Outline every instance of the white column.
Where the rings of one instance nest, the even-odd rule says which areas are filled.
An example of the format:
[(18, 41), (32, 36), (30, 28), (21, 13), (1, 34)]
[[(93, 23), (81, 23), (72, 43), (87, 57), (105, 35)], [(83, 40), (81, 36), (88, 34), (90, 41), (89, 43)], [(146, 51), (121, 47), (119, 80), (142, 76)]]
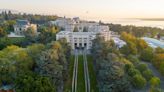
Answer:
[(74, 38), (72, 36), (71, 40), (72, 38), (71, 46), (72, 44), (72, 49), (76, 49), (75, 48)]
[(77, 38), (77, 47), (79, 47), (79, 38)]
[(82, 47), (84, 47), (84, 37), (82, 37)]
[(87, 38), (87, 46), (86, 46), (88, 50), (89, 48), (89, 35)]

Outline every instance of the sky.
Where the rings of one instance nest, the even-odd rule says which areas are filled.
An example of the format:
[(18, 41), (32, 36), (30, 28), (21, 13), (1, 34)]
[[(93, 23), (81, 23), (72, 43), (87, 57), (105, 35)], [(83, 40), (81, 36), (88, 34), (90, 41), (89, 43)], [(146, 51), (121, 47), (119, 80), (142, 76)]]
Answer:
[(24, 12), (32, 13), (47, 14), (54, 14), (60, 16), (73, 17), (77, 16), (84, 19), (97, 19), (101, 20), (101, 19), (120, 18), (164, 18), (164, 0), (0, 0), (0, 9), (9, 9), (16, 10)]

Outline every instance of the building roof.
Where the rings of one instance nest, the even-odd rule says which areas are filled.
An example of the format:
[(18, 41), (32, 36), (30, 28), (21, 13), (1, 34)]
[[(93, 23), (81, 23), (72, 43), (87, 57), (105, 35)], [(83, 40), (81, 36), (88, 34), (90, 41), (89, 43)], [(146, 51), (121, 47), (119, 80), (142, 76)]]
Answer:
[(156, 39), (145, 37), (141, 38), (144, 39), (148, 44), (150, 46), (153, 48), (159, 47), (164, 48), (164, 42), (162, 42)]
[(93, 35), (98, 33), (94, 32), (76, 32), (64, 31), (59, 31), (61, 32), (57, 33), (57, 35), (66, 35), (70, 34), (77, 35)]
[(29, 21), (27, 20), (17, 20), (17, 25), (28, 25), (29, 23)]
[[(1, 92), (1, 90), (8, 90), (13, 89), (13, 85), (4, 85), (0, 87), (0, 91)], [(11, 92), (12, 92), (12, 91), (11, 90)]]
[(66, 31), (61, 31), (56, 34), (58, 35), (67, 35), (71, 33), (72, 32)]
[(124, 46), (125, 44), (126, 46), (126, 42), (117, 37), (114, 37), (112, 38), (115, 44), (120, 48)]

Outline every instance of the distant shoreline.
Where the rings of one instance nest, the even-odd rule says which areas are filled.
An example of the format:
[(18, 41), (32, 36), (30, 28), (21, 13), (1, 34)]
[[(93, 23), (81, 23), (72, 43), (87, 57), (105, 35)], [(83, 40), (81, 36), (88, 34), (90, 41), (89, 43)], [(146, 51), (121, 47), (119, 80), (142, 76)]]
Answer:
[(113, 20), (115, 19), (109, 21), (105, 21), (105, 23), (120, 24), (124, 26), (129, 25), (139, 26), (146, 27), (154, 27), (164, 29), (164, 18), (123, 18), (125, 19), (121, 18), (123, 19), (118, 20), (120, 19)]
[(164, 18), (142, 18), (139, 20), (148, 21), (164, 21)]

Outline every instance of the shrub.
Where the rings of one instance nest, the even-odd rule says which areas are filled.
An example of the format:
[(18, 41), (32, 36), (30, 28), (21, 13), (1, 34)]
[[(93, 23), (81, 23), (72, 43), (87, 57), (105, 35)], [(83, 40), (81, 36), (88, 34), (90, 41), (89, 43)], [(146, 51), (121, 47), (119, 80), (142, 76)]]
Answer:
[(148, 70), (143, 71), (142, 75), (143, 75), (145, 79), (149, 81), (153, 76), (153, 74), (151, 70), (147, 69)]
[(141, 60), (150, 62), (153, 58), (153, 49), (152, 48), (148, 48), (144, 50), (141, 52), (140, 58)]
[(128, 70), (135, 67), (131, 64), (125, 64), (124, 68), (126, 72), (130, 71)]
[(146, 82), (145, 78), (138, 74), (137, 73), (134, 77), (133, 75), (132, 82), (132, 83), (135, 88), (139, 88), (140, 89), (144, 87), (145, 87), (146, 83)]
[(136, 68), (142, 73), (144, 71), (148, 69), (147, 65), (142, 63), (138, 64)]
[(133, 55), (129, 55), (128, 58), (129, 62), (130, 61), (135, 65), (137, 65), (139, 63), (139, 59), (135, 56)]
[(153, 87), (156, 87), (160, 85), (160, 79), (157, 77), (152, 77), (150, 81), (150, 85)]
[(130, 68), (128, 71), (128, 75), (132, 77), (137, 74), (141, 75), (140, 74), (140, 70), (139, 72), (138, 70), (134, 68)]

